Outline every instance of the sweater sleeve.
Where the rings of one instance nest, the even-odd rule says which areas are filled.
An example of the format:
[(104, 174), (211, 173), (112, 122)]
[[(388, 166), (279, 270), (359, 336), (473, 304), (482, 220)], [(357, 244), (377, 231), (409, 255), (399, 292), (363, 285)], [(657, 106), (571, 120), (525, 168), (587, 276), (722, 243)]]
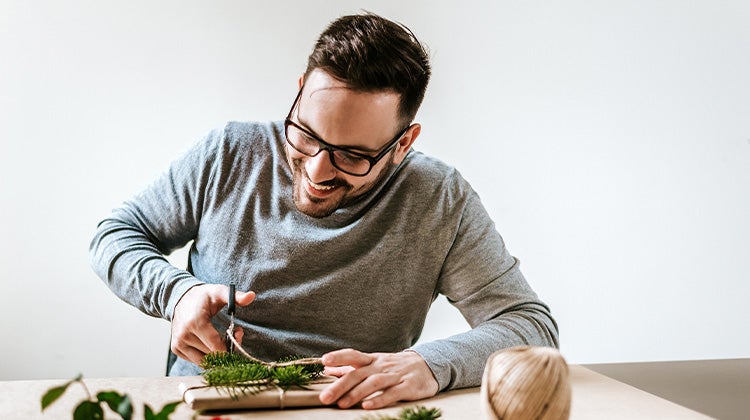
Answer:
[(484, 365), (491, 354), (498, 350), (519, 345), (558, 346), (558, 328), (548, 308), (530, 287), (519, 269), (519, 261), (508, 253), (503, 241), (475, 192), (470, 190), (460, 220), (456, 237), (446, 258), (439, 282), (439, 292), (445, 295), (452, 304), (459, 309), (472, 328), (466, 332), (443, 339), (417, 345), (411, 348), (423, 357), (433, 372), (441, 390), (480, 385)]
[(200, 222), (212, 178), (213, 168), (216, 162), (216, 144), (223, 136), (222, 130), (216, 130), (170, 165), (169, 169), (142, 192), (113, 211), (110, 216), (100, 222), (89, 248), (90, 263), (95, 272), (118, 297), (149, 315), (171, 320), (176, 303), (187, 290), (201, 282), (185, 270), (172, 266), (164, 256), (185, 245), (197, 236)]

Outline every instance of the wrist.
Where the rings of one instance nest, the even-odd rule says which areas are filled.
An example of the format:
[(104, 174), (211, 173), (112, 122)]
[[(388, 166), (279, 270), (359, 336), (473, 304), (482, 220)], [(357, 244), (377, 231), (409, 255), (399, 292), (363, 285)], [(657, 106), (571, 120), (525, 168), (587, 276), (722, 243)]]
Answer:
[(175, 311), (178, 305), (189, 291), (193, 289), (194, 287), (206, 284), (195, 278), (178, 281), (172, 288), (167, 304), (165, 315), (166, 319), (171, 322), (174, 317)]
[[(433, 396), (440, 391), (440, 386), (436, 376), (431, 367), (420, 353), (412, 349), (406, 349), (401, 352), (404, 353), (410, 353), (416, 362), (421, 368), (424, 373), (425, 380), (429, 383), (429, 388)], [(431, 381), (426, 378), (430, 378), (433, 380)]]

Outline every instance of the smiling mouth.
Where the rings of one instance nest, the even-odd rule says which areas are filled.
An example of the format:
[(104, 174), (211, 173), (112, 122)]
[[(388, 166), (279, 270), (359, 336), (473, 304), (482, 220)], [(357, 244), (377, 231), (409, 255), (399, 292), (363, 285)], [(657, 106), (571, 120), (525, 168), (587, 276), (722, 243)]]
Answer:
[(332, 195), (338, 190), (339, 185), (329, 185), (317, 184), (311, 181), (307, 178), (305, 178), (306, 190), (308, 195), (311, 199), (315, 199), (320, 200), (329, 198)]
[(307, 182), (309, 186), (318, 191), (329, 191), (335, 188), (337, 186), (331, 185), (322, 185), (314, 183), (308, 179), (307, 178)]

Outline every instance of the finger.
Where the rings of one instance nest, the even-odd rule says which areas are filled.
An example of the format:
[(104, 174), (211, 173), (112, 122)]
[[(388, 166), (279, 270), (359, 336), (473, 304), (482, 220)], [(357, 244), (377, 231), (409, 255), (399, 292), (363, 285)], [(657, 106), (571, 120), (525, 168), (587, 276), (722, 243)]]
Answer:
[(356, 404), (376, 392), (384, 390), (393, 386), (399, 383), (401, 379), (400, 375), (392, 374), (377, 374), (369, 377), (353, 388), (338, 400), (338, 406), (341, 408), (348, 408)]
[(173, 329), (173, 340), (177, 341), (178, 345), (182, 345), (186, 347), (193, 347), (205, 354), (210, 352), (226, 350), (225, 341), (220, 337), (219, 333), (208, 319), (198, 319), (182, 330), (177, 330)]
[(339, 400), (344, 395), (368, 377), (370, 373), (366, 367), (363, 368), (355, 369), (339, 378), (322, 391), (319, 398), (323, 404), (331, 404)]
[(200, 329), (197, 334), (197, 338), (202, 342), (202, 346), (197, 349), (203, 350), (207, 353), (211, 352), (226, 351), (226, 343), (219, 334), (210, 322), (208, 322), (206, 327)]
[(189, 348), (193, 348), (203, 354), (205, 354), (212, 351), (208, 344), (198, 335), (194, 333), (188, 332), (180, 334), (174, 334), (172, 339), (173, 343), (173, 347), (184, 351)]
[(409, 395), (409, 387), (403, 383), (400, 383), (396, 385), (386, 389), (380, 394), (362, 401), (361, 408), (368, 410), (383, 408), (404, 400), (412, 400)]
[(184, 353), (185, 355), (185, 359), (197, 365), (200, 365), (205, 355), (206, 354), (196, 349), (191, 347), (192, 348), (187, 348)]
[(325, 367), (324, 370), (324, 374), (330, 376), (340, 377), (354, 370), (354, 368), (350, 366), (344, 366), (342, 367)]
[(236, 326), (233, 332), (233, 334), (235, 339), (238, 343), (242, 343), (242, 340), (244, 336), (244, 330), (240, 327)]
[(365, 353), (352, 349), (342, 349), (327, 353), (322, 356), (322, 363), (326, 366), (336, 367), (343, 366), (352, 366), (356, 368), (371, 364), (376, 359), (373, 355)]
[[(172, 324), (172, 330), (170, 344), (171, 348), (174, 353), (179, 355), (179, 352), (182, 352), (189, 348), (195, 348), (198, 352), (206, 353), (210, 351), (209, 347), (204, 342), (196, 333), (199, 331), (199, 327), (195, 325), (179, 326), (176, 322)], [(187, 360), (187, 356), (183, 358)]]
[(199, 364), (204, 357), (205, 353), (193, 347), (186, 345), (179, 345), (173, 344), (171, 348), (172, 352), (179, 357), (183, 359), (191, 362), (195, 364)]

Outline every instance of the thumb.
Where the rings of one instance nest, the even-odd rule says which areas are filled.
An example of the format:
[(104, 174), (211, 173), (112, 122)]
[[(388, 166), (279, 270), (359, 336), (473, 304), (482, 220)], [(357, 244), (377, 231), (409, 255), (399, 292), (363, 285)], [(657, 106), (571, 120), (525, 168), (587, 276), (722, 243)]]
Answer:
[(246, 292), (235, 292), (235, 301), (237, 305), (242, 306), (246, 306), (250, 304), (254, 300), (256, 296), (255, 292), (251, 291)]
[[(229, 286), (223, 285), (213, 285), (213, 288), (210, 293), (212, 307), (217, 311), (229, 304), (229, 294), (230, 290)], [(242, 306), (247, 306), (254, 300), (256, 295), (255, 292), (250, 291), (246, 292), (241, 292), (235, 291), (235, 304)]]

